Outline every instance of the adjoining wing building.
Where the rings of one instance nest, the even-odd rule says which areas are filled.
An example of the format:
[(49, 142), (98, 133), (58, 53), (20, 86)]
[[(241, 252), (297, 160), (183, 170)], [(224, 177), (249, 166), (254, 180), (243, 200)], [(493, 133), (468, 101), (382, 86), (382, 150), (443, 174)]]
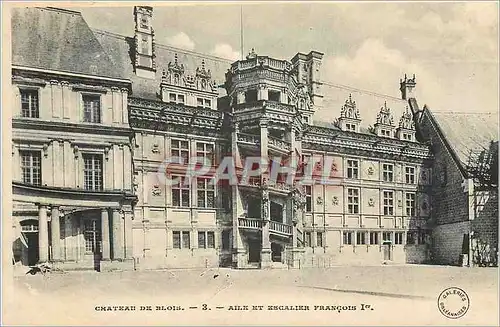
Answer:
[[(400, 99), (325, 82), (329, 76), (320, 76), (323, 53), (312, 50), (283, 60), (251, 51), (244, 60), (233, 62), (156, 43), (153, 25), (153, 7), (134, 7), (135, 34), (125, 36), (89, 28), (81, 13), (57, 8), (18, 8), (12, 14), (12, 127), (14, 261), (27, 266), (48, 261), (63, 269), (147, 269), (226, 266), (235, 268), (326, 267), (345, 264), (418, 263), (457, 264), (475, 263), (496, 265), (498, 236), (492, 226), (498, 223), (497, 177), (484, 180), (498, 154), (498, 118), (479, 114), (470, 117), (432, 112), (426, 107), (420, 109), (414, 94), (417, 78), (410, 74), (395, 82), (401, 93)], [(245, 182), (240, 180), (242, 168), (251, 157), (271, 158), (277, 164), (293, 160), (318, 172), (330, 161), (328, 185), (313, 177), (311, 183), (286, 183), (281, 173), (275, 182), (266, 172)], [(186, 166), (166, 165), (164, 159), (203, 157), (213, 166), (205, 175), (186, 179)], [(211, 183), (217, 169), (229, 156), (235, 164), (237, 183)], [(177, 178), (183, 182), (171, 185), (164, 180)]]

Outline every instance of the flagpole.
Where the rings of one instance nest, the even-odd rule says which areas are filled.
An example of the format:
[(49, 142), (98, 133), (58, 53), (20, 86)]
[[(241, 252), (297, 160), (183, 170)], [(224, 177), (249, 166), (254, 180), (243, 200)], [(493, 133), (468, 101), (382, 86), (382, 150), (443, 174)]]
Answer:
[(240, 50), (241, 60), (243, 60), (244, 46), (243, 29), (243, 8), (241, 4), (240, 6)]

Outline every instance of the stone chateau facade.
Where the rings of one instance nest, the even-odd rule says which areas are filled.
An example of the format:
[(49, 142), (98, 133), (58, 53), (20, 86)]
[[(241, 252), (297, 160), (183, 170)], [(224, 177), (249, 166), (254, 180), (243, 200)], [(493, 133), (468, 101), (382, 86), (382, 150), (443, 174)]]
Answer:
[[(277, 59), (250, 51), (246, 59), (235, 62), (157, 44), (153, 27), (153, 7), (134, 7), (135, 35), (126, 36), (90, 29), (80, 13), (56, 8), (22, 8), (13, 11), (12, 116), (13, 208), (12, 219), (15, 238), (13, 245), (13, 261), (24, 266), (46, 261), (62, 269), (93, 269), (101, 271), (117, 269), (148, 269), (227, 266), (236, 268), (325, 267), (344, 264), (427, 263), (432, 261), (435, 222), (433, 197), (434, 154), (428, 140), (417, 132), (422, 113), (415, 98), (416, 79), (406, 76), (398, 82), (402, 97), (396, 98), (326, 85), (321, 77), (322, 52), (298, 53), (289, 60)], [(333, 158), (333, 185), (319, 183), (286, 185), (281, 179), (269, 185), (266, 174), (242, 185), (210, 184), (211, 175), (195, 178), (182, 185), (166, 185), (158, 179), (158, 170), (165, 158), (203, 156), (216, 167), (227, 154), (235, 158), (238, 169), (249, 156), (278, 157), (283, 161), (294, 159), (306, 164), (311, 157)], [(330, 112), (330, 122), (316, 119), (317, 113)], [(168, 170), (169, 177), (182, 176), (183, 170)]]

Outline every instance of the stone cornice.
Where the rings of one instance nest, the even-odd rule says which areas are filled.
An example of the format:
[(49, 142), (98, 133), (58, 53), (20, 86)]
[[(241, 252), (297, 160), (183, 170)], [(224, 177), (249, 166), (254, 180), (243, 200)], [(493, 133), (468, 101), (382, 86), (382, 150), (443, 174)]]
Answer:
[(64, 121), (53, 121), (38, 119), (12, 118), (12, 125), (13, 129), (43, 130), (65, 132), (72, 133), (77, 132), (89, 134), (100, 134), (120, 136), (130, 136), (133, 130), (127, 127), (111, 126), (102, 124), (80, 123), (75, 123)]

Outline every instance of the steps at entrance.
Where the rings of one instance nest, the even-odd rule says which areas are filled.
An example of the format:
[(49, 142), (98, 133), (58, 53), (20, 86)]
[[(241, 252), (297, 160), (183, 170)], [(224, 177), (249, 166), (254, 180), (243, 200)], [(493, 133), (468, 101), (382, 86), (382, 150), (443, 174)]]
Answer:
[(279, 262), (272, 262), (271, 267), (273, 269), (288, 269), (288, 266), (286, 264)]

